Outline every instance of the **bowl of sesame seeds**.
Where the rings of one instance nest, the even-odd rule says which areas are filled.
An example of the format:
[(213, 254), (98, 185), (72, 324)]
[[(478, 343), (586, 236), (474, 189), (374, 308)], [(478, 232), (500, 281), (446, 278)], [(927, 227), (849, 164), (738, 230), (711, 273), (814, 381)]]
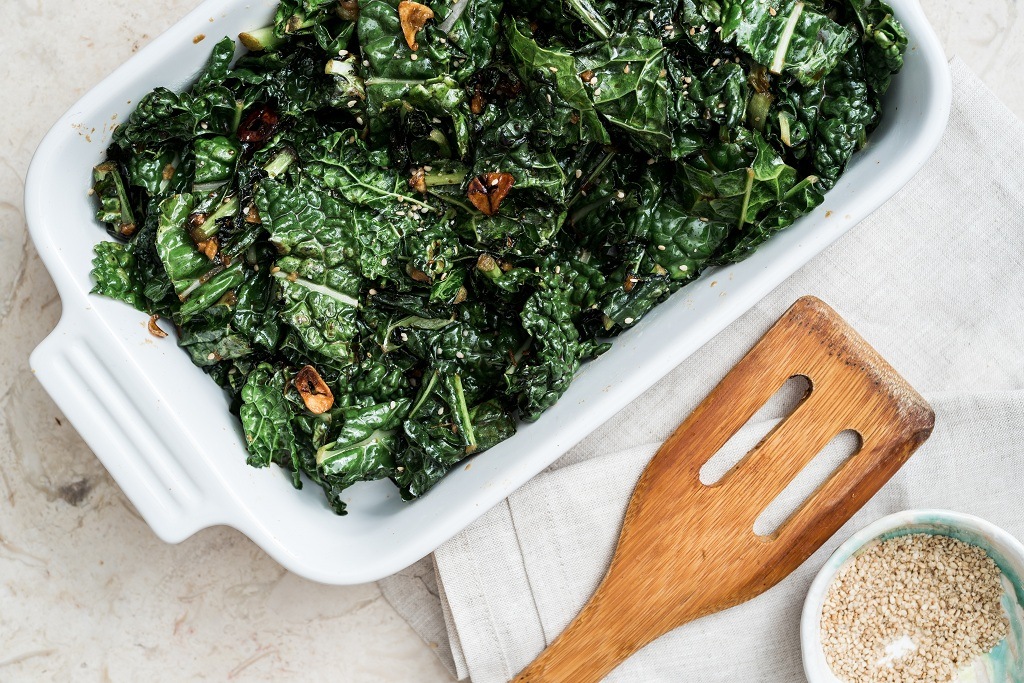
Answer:
[(1007, 532), (978, 517), (945, 510), (910, 510), (883, 517), (856, 534), (837, 549), (813, 581), (802, 612), (801, 638), (804, 669), (809, 683), (987, 683), (1024, 682), (1024, 546)]

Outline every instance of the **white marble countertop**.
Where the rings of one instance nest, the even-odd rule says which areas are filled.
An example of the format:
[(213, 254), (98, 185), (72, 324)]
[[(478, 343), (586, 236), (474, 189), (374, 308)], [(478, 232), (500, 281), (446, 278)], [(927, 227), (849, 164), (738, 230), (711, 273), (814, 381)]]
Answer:
[[(28, 353), (54, 327), (60, 314), (60, 301), (28, 238), (21, 204), (24, 178), (34, 147), (58, 116), (95, 83), (196, 4), (193, 0), (167, 0), (154, 4), (115, 0), (84, 0), (75, 4), (45, 0), (11, 0), (15, 9), (0, 28), (4, 57), (0, 69), (5, 104), (0, 139), (0, 616), (0, 680), (260, 680), (443, 681), (451, 679), (432, 652), (392, 610), (375, 585), (339, 588), (316, 585), (288, 573), (239, 533), (227, 528), (207, 529), (177, 546), (165, 545), (156, 538), (32, 376), (27, 364)], [(1017, 66), (1024, 61), (1024, 23), (1015, 0), (926, 0), (926, 9), (949, 55), (960, 55), (1017, 114), (1024, 118), (1024, 80)]]

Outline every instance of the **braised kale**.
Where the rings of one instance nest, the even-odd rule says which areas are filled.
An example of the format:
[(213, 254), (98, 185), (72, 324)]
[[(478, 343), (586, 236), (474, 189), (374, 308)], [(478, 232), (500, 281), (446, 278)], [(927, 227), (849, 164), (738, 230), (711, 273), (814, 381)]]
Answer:
[(232, 398), (255, 468), (277, 463), (300, 487), (305, 476), (322, 487), (333, 510), (344, 514), (343, 492), (355, 482), (391, 478), (406, 499), (422, 495), (459, 462), (512, 436), (518, 419), (535, 420), (565, 392), (580, 366), (709, 266), (737, 261), (819, 204), (880, 120), (882, 96), (902, 63), (908, 35), (880, 0), (505, 0), (282, 0), (271, 24), (239, 36), (248, 51), (235, 61), (235, 40), (221, 40), (196, 83), (184, 93), (158, 88), (143, 98), (93, 172), (99, 219), (114, 239), (95, 246), (94, 291), (174, 323), (180, 345)]

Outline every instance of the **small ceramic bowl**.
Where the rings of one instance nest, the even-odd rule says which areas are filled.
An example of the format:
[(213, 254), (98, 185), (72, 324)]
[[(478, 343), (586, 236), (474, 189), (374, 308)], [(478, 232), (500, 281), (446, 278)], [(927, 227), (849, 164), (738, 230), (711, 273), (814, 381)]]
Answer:
[(894, 537), (921, 533), (946, 535), (980, 547), (991, 557), (1001, 570), (1003, 590), (1002, 604), (1010, 620), (1009, 634), (989, 653), (977, 658), (967, 667), (961, 670), (956, 680), (961, 683), (1012, 683), (1024, 682), (1024, 573), (1024, 546), (1007, 532), (984, 520), (970, 515), (945, 510), (909, 510), (887, 516), (873, 523), (854, 535), (834, 552), (813, 581), (802, 612), (801, 633), (802, 656), (805, 673), (809, 683), (843, 683), (827, 665), (821, 641), (820, 624), (825, 596), (836, 574), (845, 563), (868, 547)]

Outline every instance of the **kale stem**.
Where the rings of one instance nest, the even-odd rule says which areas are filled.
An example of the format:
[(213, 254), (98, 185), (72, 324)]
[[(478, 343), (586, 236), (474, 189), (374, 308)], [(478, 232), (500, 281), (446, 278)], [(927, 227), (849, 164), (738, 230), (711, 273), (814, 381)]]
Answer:
[(604, 171), (616, 155), (618, 153), (613, 150), (608, 152), (591, 174), (587, 178), (580, 188), (567, 205), (567, 208), (571, 208), (574, 203), (582, 196), (583, 189), (593, 183)]
[(479, 211), (465, 203), (448, 196), (431, 191), (428, 194), (445, 202), (453, 205), (461, 209), (470, 214), (482, 215)]
[(432, 206), (415, 198), (397, 193), (383, 190), (368, 184), (364, 183), (361, 179), (345, 166), (339, 167), (353, 180), (355, 184), (367, 190), (374, 192), (383, 196), (388, 196), (397, 198), (403, 201), (433, 210)]
[(294, 150), (286, 147), (276, 154), (263, 168), (271, 178), (276, 178), (282, 174), (297, 160), (297, 156)]
[(439, 377), (439, 372), (435, 370), (429, 382), (423, 385), (415, 403), (411, 409), (407, 419), (413, 419), (433, 391)]
[(456, 401), (456, 409), (467, 443), (466, 452), (471, 453), (477, 450), (477, 442), (466, 402), (462, 383), (459, 375), (455, 374), (453, 378), (453, 385)]
[(278, 37), (275, 33), (273, 26), (269, 26), (249, 32), (244, 32), (239, 34), (239, 39), (248, 50), (255, 52), (271, 50), (281, 44), (285, 39)]
[(737, 227), (741, 229), (747, 220), (746, 216), (749, 206), (753, 183), (755, 175), (753, 168), (746, 169), (747, 174), (747, 178), (743, 201)]

